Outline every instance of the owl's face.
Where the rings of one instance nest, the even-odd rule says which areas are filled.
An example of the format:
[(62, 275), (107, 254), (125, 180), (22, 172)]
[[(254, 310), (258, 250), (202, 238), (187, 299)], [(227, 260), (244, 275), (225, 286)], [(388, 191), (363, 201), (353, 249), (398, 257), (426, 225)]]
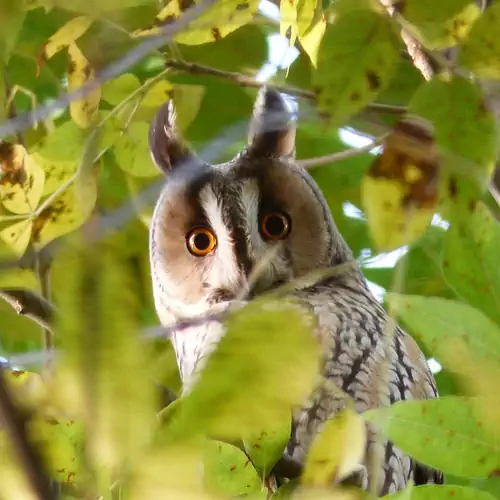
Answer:
[[(173, 107), (169, 103), (161, 109), (151, 127), (150, 146), (154, 162), (167, 173), (167, 180), (153, 215), (150, 237), (150, 256), (156, 307), (161, 321), (165, 326), (184, 317), (207, 313), (237, 299), (246, 299), (315, 270), (341, 262), (351, 255), (336, 229), (323, 196), (309, 174), (293, 162), (295, 128), (285, 102), (279, 94), (265, 89), (259, 96), (252, 121), (248, 147), (232, 161), (221, 165), (209, 165), (191, 152), (175, 132)], [(182, 341), (174, 339), (176, 350), (186, 350), (186, 336), (204, 336), (198, 329), (192, 332), (184, 331)]]

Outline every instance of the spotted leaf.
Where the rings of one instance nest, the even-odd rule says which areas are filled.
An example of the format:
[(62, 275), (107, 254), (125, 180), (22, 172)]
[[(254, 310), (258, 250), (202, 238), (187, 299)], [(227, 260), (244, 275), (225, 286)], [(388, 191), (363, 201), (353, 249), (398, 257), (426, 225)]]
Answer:
[(437, 208), (438, 198), (438, 184), (439, 160), (435, 146), (432, 129), (423, 121), (408, 117), (400, 121), (385, 141), (383, 153), (376, 158), (362, 180), (362, 200), (368, 220), (371, 237), (378, 250), (390, 251), (416, 240), (423, 234), (429, 225)]
[[(213, 42), (221, 39), (251, 21), (258, 8), (259, 0), (219, 0), (213, 4), (195, 20), (190, 23), (187, 29), (173, 37), (173, 40), (180, 44), (195, 45)], [(132, 35), (137, 37), (158, 34), (162, 27), (177, 20), (186, 9), (200, 0), (191, 1), (171, 0), (156, 17), (152, 25), (144, 29), (136, 30)]]
[[(78, 89), (86, 84), (95, 80), (95, 72), (82, 52), (74, 42), (68, 45), (68, 57), (69, 61), (68, 68), (68, 88), (70, 92)], [(73, 120), (80, 128), (88, 128), (94, 121), (97, 115), (101, 93), (100, 87), (90, 91), (84, 98), (73, 100), (70, 104), (70, 113)]]
[(33, 225), (32, 220), (24, 220), (13, 222), (0, 222), (0, 239), (6, 244), (6, 248), (0, 249), (0, 254), (11, 254), (17, 258), (21, 258), (25, 252), (29, 244), (32, 233)]
[(332, 24), (327, 25), (325, 33), (319, 48), (317, 68), (313, 75), (313, 84), (316, 88), (318, 108), (329, 120), (331, 126), (341, 125), (351, 116), (371, 102), (389, 84), (400, 57), (400, 42), (389, 19), (372, 10), (354, 10), (340, 13)]
[(0, 145), (0, 167), (1, 171), (0, 184), (0, 198), (1, 202), (6, 209), (13, 213), (20, 214), (28, 214), (34, 211), (38, 204), (44, 188), (44, 172), (30, 156), (22, 145), (17, 144), (13, 145), (5, 142)]

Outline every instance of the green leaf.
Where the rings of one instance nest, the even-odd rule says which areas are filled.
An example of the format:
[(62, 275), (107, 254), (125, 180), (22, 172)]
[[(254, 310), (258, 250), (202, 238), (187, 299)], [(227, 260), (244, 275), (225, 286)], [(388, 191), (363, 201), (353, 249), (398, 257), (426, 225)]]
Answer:
[(363, 413), (364, 417), (378, 425), (387, 433), (388, 438), (404, 451), (419, 461), (444, 472), (466, 477), (487, 477), (500, 467), (500, 442), (485, 432), (482, 422), (478, 418), (476, 400), (462, 397), (449, 396), (436, 399), (404, 401), (398, 402), (387, 408), (381, 408)]
[(257, 472), (248, 458), (239, 448), (222, 442), (212, 441), (207, 441), (203, 460), (205, 485), (209, 491), (222, 495), (233, 497), (236, 496), (246, 496), (251, 493), (258, 492), (261, 490), (261, 481)]
[(58, 257), (54, 273), (65, 278), (54, 291), (54, 299), (65, 313), (58, 317), (57, 331), (64, 356), (55, 367), (54, 390), (54, 401), (70, 411), (74, 418), (82, 419), (86, 429), (90, 429), (86, 441), (86, 457), (103, 472), (103, 468), (113, 470), (125, 465), (132, 467), (142, 456), (141, 451), (150, 439), (155, 422), (155, 402), (153, 396), (154, 387), (149, 377), (149, 348), (138, 334), (138, 298), (135, 293), (137, 286), (129, 264), (117, 246), (109, 243), (94, 244), (90, 247), (82, 245), (79, 239), (74, 239)]
[(328, 25), (319, 50), (317, 70), (313, 75), (313, 83), (317, 90), (319, 110), (327, 115), (331, 126), (340, 125), (374, 99), (389, 83), (396, 68), (400, 55), (400, 44), (389, 19), (370, 10), (355, 10), (338, 15), (333, 25)]
[(484, 11), (472, 27), (467, 38), (461, 45), (458, 60), (458, 64), (474, 72), (477, 77), (491, 79), (500, 79), (500, 41), (496, 35), (500, 27), (500, 4), (497, 2), (493, 2)]
[(159, 172), (158, 169), (151, 159), (148, 140), (149, 128), (149, 123), (145, 122), (132, 122), (115, 143), (114, 148), (114, 153), (118, 166), (128, 174), (139, 177), (151, 177), (158, 176)]
[(246, 453), (262, 477), (267, 477), (270, 471), (282, 455), (290, 438), (291, 430), (291, 419), (289, 415), (285, 415), (284, 419), (275, 422), (265, 430), (260, 431), (252, 436), (248, 436), (243, 440)]
[(488, 209), (483, 203), (477, 203), (468, 217), (454, 221), (447, 233), (443, 258), (443, 268), (445, 278), (458, 294), (470, 304), (482, 311), (500, 325), (500, 269), (498, 265), (497, 253), (500, 246), (500, 225)]
[[(494, 113), (488, 108), (480, 86), (472, 81), (455, 76), (449, 81), (437, 78), (423, 84), (413, 97), (409, 104), (409, 113), (421, 116), (430, 121), (434, 125), (436, 142), (442, 156), (444, 175), (442, 184), (443, 196), (453, 204), (460, 202), (467, 206), (471, 192), (476, 196), (486, 188), (498, 155), (500, 130)], [(449, 207), (451, 218), (456, 212), (455, 205)]]
[(94, 16), (115, 10), (152, 3), (154, 3), (154, 0), (72, 0), (72, 2), (68, 4), (65, 0), (44, 0), (41, 2), (45, 5), (56, 6), (77, 12), (90, 14)]
[(400, 13), (416, 30), (416, 34), (425, 47), (432, 50), (438, 50), (455, 45), (466, 36), (474, 23), (481, 13), (478, 5), (472, 0), (442, 0), (438, 3), (428, 0), (407, 0), (401, 7)]
[[(230, 315), (226, 323), (228, 329), (211, 355), (190, 393), (183, 398), (183, 403), (178, 410), (177, 424), (169, 430), (174, 438), (188, 434), (208, 432), (222, 438), (236, 438), (260, 432), (270, 423), (280, 419), (296, 405), (301, 403), (313, 387), (319, 356), (319, 346), (312, 333), (313, 325), (307, 311), (293, 302), (261, 299), (250, 302), (244, 309)], [(286, 331), (287, 342), (283, 343), (283, 331)]]
[[(413, 487), (411, 491), (411, 496), (408, 497), (408, 500), (448, 500), (452, 498), (455, 500), (494, 500), (495, 497), (486, 492), (471, 488), (462, 486), (448, 485), (438, 485), (430, 484)], [(383, 497), (382, 498), (389, 500), (406, 500), (405, 491), (390, 494)]]
[(66, 121), (36, 144), (31, 153), (31, 156), (36, 163), (42, 167), (45, 173), (45, 180), (43, 196), (53, 193), (59, 187), (71, 178), (75, 173), (79, 165), (85, 144), (86, 132), (82, 130), (72, 121)]
[(105, 83), (102, 88), (102, 99), (113, 105), (117, 105), (140, 87), (141, 84), (138, 78), (134, 75), (130, 73), (125, 73)]
[(388, 299), (394, 312), (409, 328), (413, 336), (424, 343), (430, 350), (436, 358), (451, 370), (460, 372), (460, 366), (453, 355), (452, 348), (456, 342), (465, 342), (468, 351), (480, 359), (496, 361), (500, 360), (500, 328), (490, 319), (478, 310), (467, 304), (442, 298), (406, 295), (400, 295), (389, 293)]

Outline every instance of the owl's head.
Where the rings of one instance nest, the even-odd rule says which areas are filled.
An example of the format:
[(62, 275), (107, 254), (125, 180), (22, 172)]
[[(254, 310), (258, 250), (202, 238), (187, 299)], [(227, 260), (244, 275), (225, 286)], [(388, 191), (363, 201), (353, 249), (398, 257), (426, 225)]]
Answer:
[(213, 307), (233, 300), (244, 291), (247, 298), (319, 269), (329, 267), (351, 258), (351, 253), (336, 228), (324, 197), (311, 176), (294, 162), (295, 138), (295, 122), (286, 101), (274, 90), (265, 87), (259, 94), (251, 121), (247, 147), (230, 162), (211, 166), (193, 152), (176, 131), (174, 110), (171, 100), (160, 109), (150, 128), (150, 148), (154, 162), (166, 175), (166, 182), (153, 214), (150, 236), (150, 257), (156, 307), (162, 324), (167, 325), (183, 317), (206, 313)]

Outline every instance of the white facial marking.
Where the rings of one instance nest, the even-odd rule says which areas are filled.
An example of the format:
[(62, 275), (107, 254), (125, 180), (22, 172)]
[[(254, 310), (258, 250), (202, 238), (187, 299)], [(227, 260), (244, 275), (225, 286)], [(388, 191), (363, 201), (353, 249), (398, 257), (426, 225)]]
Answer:
[(222, 208), (211, 186), (207, 184), (200, 192), (199, 196), (201, 205), (211, 225), (215, 232), (217, 240), (217, 245), (214, 254), (209, 258), (211, 259), (209, 271), (206, 277), (211, 287), (230, 289), (237, 292), (239, 286), (241, 286), (241, 276), (237, 264), (233, 248), (233, 243), (222, 216)]

